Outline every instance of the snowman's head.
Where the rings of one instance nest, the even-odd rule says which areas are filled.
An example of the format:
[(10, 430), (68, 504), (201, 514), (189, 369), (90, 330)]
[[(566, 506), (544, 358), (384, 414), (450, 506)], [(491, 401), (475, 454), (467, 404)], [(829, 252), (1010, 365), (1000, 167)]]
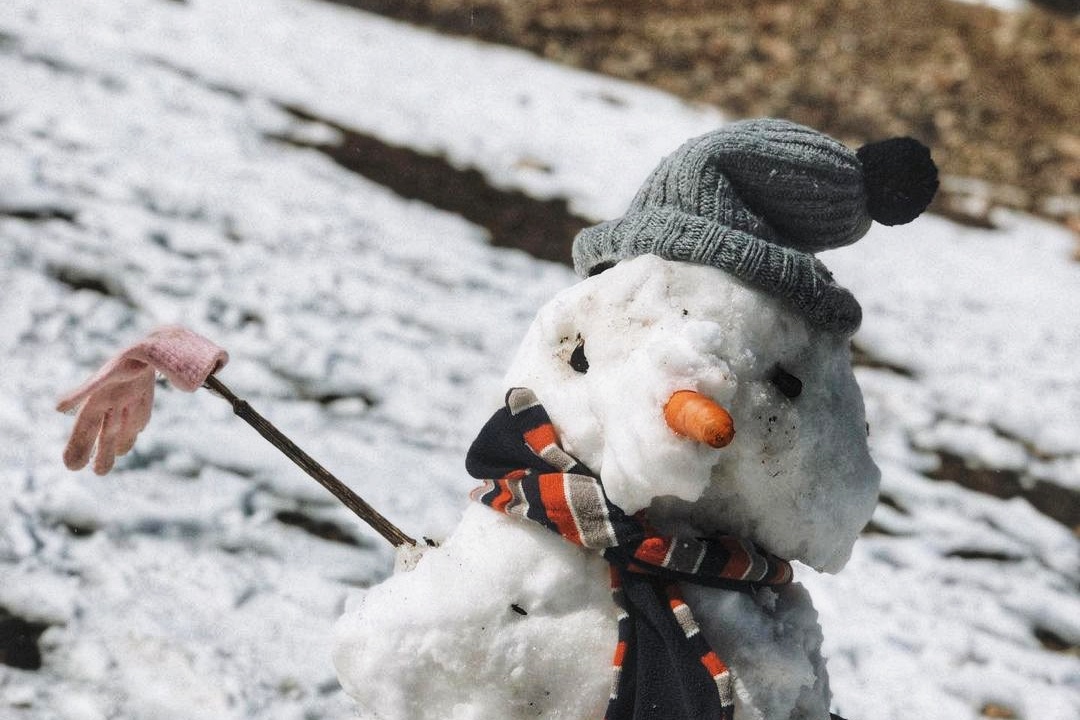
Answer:
[[(851, 370), (846, 337), (818, 331), (783, 303), (715, 268), (646, 255), (628, 260), (559, 294), (539, 311), (508, 373), (508, 384), (534, 389), (553, 420), (565, 448), (601, 476), (610, 499), (629, 513), (650, 506), (653, 521), (677, 523), (701, 533), (736, 533), (751, 538), (773, 553), (827, 570), (839, 569), (875, 505), (879, 475), (867, 449), (862, 399)], [(735, 440), (719, 450), (676, 434), (665, 422), (663, 409), (674, 392), (695, 389), (727, 409), (735, 422)]]
[[(630, 513), (648, 507), (653, 522), (680, 525), (701, 533), (740, 533), (777, 555), (832, 572), (842, 567), (876, 500), (879, 473), (868, 454), (862, 400), (850, 367), (848, 340), (861, 321), (861, 308), (849, 292), (838, 285), (814, 253), (856, 242), (875, 220), (889, 225), (911, 221), (927, 206), (937, 187), (936, 170), (927, 149), (909, 137), (889, 140), (853, 151), (819, 132), (787, 121), (767, 119), (736, 123), (689, 141), (660, 163), (643, 185), (623, 217), (584, 229), (574, 242), (575, 268), (588, 279), (559, 295), (540, 311), (509, 374), (509, 383), (534, 389), (561, 433), (565, 448), (601, 475), (610, 499)], [(664, 421), (664, 409), (673, 392), (695, 390), (728, 410), (735, 423), (735, 440), (719, 450), (673, 433)]]

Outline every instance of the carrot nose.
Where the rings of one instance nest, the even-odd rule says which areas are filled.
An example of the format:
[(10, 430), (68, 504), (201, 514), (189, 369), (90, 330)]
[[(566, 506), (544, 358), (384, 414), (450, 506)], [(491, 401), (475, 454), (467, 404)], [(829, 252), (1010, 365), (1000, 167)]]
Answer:
[(730, 415), (723, 407), (704, 395), (695, 391), (682, 390), (674, 393), (664, 407), (664, 416), (668, 427), (677, 434), (706, 444), (715, 448), (721, 448), (730, 443), (734, 435), (734, 423)]

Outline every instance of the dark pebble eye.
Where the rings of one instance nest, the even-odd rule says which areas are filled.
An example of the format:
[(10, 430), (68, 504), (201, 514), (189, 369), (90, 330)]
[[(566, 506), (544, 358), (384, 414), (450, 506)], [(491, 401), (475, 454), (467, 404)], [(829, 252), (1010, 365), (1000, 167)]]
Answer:
[(577, 372), (583, 374), (587, 372), (589, 368), (589, 363), (584, 350), (584, 340), (579, 338), (577, 344), (570, 357), (569, 362), (572, 369)]
[(614, 267), (615, 263), (614, 261), (603, 261), (592, 267), (588, 272), (588, 277), (592, 277), (598, 275), (608, 269)]
[(790, 399), (794, 399), (801, 394), (803, 387), (802, 381), (778, 365), (773, 371), (769, 379), (783, 395)]

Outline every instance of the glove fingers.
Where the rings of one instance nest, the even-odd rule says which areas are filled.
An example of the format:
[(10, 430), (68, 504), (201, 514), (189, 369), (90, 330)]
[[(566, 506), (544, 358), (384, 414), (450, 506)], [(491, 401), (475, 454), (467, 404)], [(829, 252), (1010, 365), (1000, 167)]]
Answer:
[(152, 381), (148, 386), (146, 392), (139, 395), (132, 405), (128, 421), (131, 428), (133, 437), (143, 430), (148, 424), (150, 420), (153, 405), (154, 391), (154, 385)]
[(128, 435), (121, 434), (117, 439), (116, 443), (115, 454), (118, 457), (123, 456), (132, 450), (137, 438), (137, 433), (132, 433)]
[(93, 471), (99, 475), (105, 475), (111, 470), (114, 464), (116, 453), (117, 438), (122, 422), (121, 418), (117, 417), (116, 409), (111, 409), (106, 412), (101, 425), (94, 462)]
[(117, 384), (135, 379), (148, 374), (152, 383), (153, 373), (153, 368), (149, 367), (146, 362), (121, 355), (109, 361), (93, 376), (83, 384), (70, 392), (59, 400), (56, 409), (61, 412), (67, 412), (78, 407), (97, 393), (106, 391)]
[(127, 394), (130, 402), (123, 407), (120, 417), (120, 424), (116, 441), (116, 456), (122, 456), (128, 453), (134, 445), (138, 435), (149, 423), (153, 404), (154, 384), (152, 379), (141, 387)]
[[(121, 456), (125, 455), (131, 450), (135, 443), (138, 433), (145, 427), (146, 422), (140, 423), (138, 417), (139, 407), (124, 408), (121, 415), (120, 424), (116, 439), (116, 455)], [(147, 414), (146, 420), (150, 419)]]
[(70, 470), (78, 470), (86, 466), (89, 460), (103, 420), (107, 410), (105, 405), (88, 401), (82, 408), (77, 416), (70, 438), (64, 450), (63, 459), (66, 467)]

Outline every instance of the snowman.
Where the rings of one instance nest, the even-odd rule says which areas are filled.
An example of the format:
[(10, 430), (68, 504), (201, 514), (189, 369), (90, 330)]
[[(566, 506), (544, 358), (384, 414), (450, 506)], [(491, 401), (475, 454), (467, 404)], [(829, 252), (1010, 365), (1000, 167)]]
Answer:
[[(436, 547), (401, 546), (396, 574), (354, 598), (337, 624), (333, 654), (341, 685), (356, 701), (360, 718), (378, 720), (599, 719), (829, 719), (831, 701), (817, 615), (807, 592), (793, 578), (793, 563), (830, 574), (842, 569), (876, 502), (880, 474), (869, 454), (862, 398), (851, 369), (849, 339), (861, 321), (860, 306), (813, 254), (856, 242), (875, 221), (894, 226), (922, 213), (936, 190), (936, 171), (925, 147), (906, 137), (874, 143), (855, 152), (808, 127), (771, 119), (735, 123), (687, 142), (651, 173), (624, 216), (583, 230), (574, 241), (575, 270), (584, 278), (540, 308), (506, 375), (506, 396), (469, 450), (465, 467), (478, 482), (458, 527)], [(200, 361), (181, 373), (171, 351), (165, 375), (193, 390), (227, 358), (214, 345), (182, 350)], [(98, 433), (98, 454), (126, 450), (149, 415), (144, 397), (134, 427)], [(66, 457), (70, 467), (87, 462), (97, 423), (91, 417)], [(86, 389), (66, 400), (68, 408), (91, 397)]]
[(909, 138), (873, 144), (855, 152), (811, 129), (775, 119), (739, 122), (686, 143), (653, 171), (622, 218), (582, 230), (574, 242), (575, 270), (585, 278), (541, 307), (507, 373), (505, 405), (488, 422), (468, 453), (467, 468), (480, 482), (458, 528), (441, 545), (356, 600), (337, 625), (334, 657), (340, 680), (367, 718), (649, 718), (828, 719), (830, 700), (820, 628), (808, 593), (792, 578), (791, 560), (828, 573), (842, 569), (876, 502), (880, 474), (869, 454), (862, 399), (851, 369), (849, 338), (861, 322), (861, 308), (812, 253), (853, 243), (867, 232), (872, 218), (890, 225), (910, 221), (926, 207), (937, 185), (928, 150)]

